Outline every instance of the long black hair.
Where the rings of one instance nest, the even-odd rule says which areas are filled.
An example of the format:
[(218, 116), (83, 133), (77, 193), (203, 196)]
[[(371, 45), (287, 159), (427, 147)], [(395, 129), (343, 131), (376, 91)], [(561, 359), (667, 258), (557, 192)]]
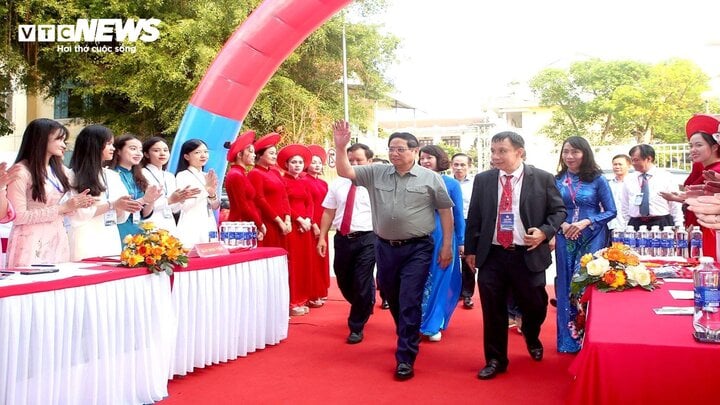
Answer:
[(583, 155), (582, 161), (580, 165), (578, 175), (581, 181), (587, 182), (589, 183), (602, 174), (602, 171), (595, 161), (593, 151), (588, 142), (585, 138), (578, 136), (571, 136), (564, 141), (561, 148), (559, 163), (559, 171), (555, 178), (559, 179), (565, 175), (568, 169), (562, 158), (562, 150), (566, 144), (570, 144), (574, 148), (582, 151)]
[[(18, 163), (24, 160), (27, 168), (31, 175), (32, 184), (31, 187), (32, 192), (31, 194), (33, 201), (47, 202), (47, 197), (45, 191), (45, 180), (48, 175), (45, 163), (47, 152), (47, 146), (51, 136), (55, 139), (67, 139), (68, 135), (68, 131), (66, 127), (54, 120), (43, 118), (32, 120), (25, 129), (20, 147), (15, 162)], [(65, 172), (62, 157), (56, 156), (51, 156), (49, 162), (50, 168), (62, 187), (64, 192), (70, 190), (70, 184)]]
[[(154, 136), (142, 143), (143, 159), (142, 157), (141, 166), (144, 167), (150, 164), (150, 159), (145, 155), (149, 153), (150, 149), (156, 145), (157, 143), (162, 142), (167, 145), (167, 141), (163, 138), (158, 136)], [(162, 166), (161, 170), (166, 170), (168, 165), (169, 160)]]
[(202, 140), (198, 139), (190, 139), (183, 143), (179, 155), (177, 168), (175, 173), (178, 173), (189, 168), (189, 162), (183, 156), (190, 153), (198, 148), (203, 145), (207, 147), (207, 145)]
[(112, 141), (113, 137), (112, 131), (107, 127), (100, 125), (91, 125), (86, 127), (79, 133), (75, 143), (74, 151), (70, 161), (70, 167), (73, 171), (75, 176), (75, 182), (74, 186), (77, 191), (81, 192), (86, 189), (90, 189), (90, 195), (97, 196), (106, 191), (106, 186), (98, 179), (103, 167), (102, 155), (107, 143)]
[[(134, 134), (127, 133), (115, 138), (114, 143), (115, 152), (109, 166), (111, 169), (116, 170), (119, 164), (120, 154), (119, 152), (124, 148), (128, 141), (133, 140), (141, 141)], [(134, 164), (131, 168), (133, 179), (137, 186), (144, 192), (147, 188), (148, 182), (142, 173), (142, 164)]]

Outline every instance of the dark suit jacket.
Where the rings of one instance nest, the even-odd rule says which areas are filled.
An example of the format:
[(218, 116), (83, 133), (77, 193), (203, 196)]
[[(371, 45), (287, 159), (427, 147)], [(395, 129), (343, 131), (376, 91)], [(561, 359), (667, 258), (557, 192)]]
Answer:
[[(555, 234), (566, 217), (566, 210), (561, 196), (555, 185), (554, 176), (549, 173), (529, 165), (525, 164), (519, 207), (521, 220), (526, 230), (533, 227), (540, 229), (546, 236), (546, 240), (535, 249), (525, 253), (525, 260), (530, 272), (544, 272), (552, 262), (549, 242)], [(476, 266), (480, 269), (485, 261), (492, 243), (493, 234), (496, 228), (498, 201), (498, 182), (499, 170), (491, 169), (477, 175), (474, 180), (472, 195), (469, 205), (468, 216), (466, 224), (465, 255), (476, 255)]]

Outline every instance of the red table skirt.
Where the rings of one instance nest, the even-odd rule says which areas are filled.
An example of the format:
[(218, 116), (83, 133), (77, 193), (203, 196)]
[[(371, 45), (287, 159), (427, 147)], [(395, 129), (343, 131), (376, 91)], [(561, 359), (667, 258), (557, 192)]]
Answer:
[(663, 404), (698, 403), (703, 400), (713, 404), (718, 400), (717, 381), (715, 373), (720, 365), (720, 345), (696, 343), (692, 336), (692, 317), (687, 315), (655, 315), (653, 308), (665, 306), (693, 306), (693, 300), (673, 300), (668, 290), (692, 290), (692, 284), (667, 283), (653, 292), (637, 289), (620, 292), (603, 293), (593, 289), (590, 293), (590, 299), (584, 347), (571, 365), (570, 371), (576, 378), (572, 385), (568, 403), (577, 404)]

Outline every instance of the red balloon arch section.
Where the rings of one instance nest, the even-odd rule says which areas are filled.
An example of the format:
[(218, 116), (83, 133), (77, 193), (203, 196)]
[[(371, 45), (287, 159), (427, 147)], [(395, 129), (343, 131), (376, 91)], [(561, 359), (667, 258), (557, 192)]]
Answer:
[[(184, 114), (172, 147), (172, 156), (179, 156), (181, 145), (189, 139), (201, 139), (207, 144), (211, 158), (205, 169), (214, 169), (222, 180), (226, 167), (224, 143), (233, 140), (238, 133), (248, 112), (261, 90), (282, 63), (310, 34), (352, 0), (265, 0), (237, 29), (219, 52), (195, 91)], [(170, 170), (174, 171), (177, 165), (177, 159), (172, 160)]]

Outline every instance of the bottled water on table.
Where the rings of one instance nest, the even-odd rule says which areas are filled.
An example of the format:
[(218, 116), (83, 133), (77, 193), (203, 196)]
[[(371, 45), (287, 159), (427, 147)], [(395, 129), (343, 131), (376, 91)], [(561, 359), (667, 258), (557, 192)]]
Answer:
[(689, 236), (687, 232), (681, 227), (680, 227), (676, 233), (675, 241), (675, 245), (676, 255), (680, 257), (687, 258), (689, 257)]
[(646, 225), (640, 225), (636, 235), (637, 240), (636, 244), (638, 251), (640, 255), (650, 255), (650, 246), (651, 242), (649, 236), (650, 235)]
[(715, 265), (713, 257), (701, 257), (699, 266), (695, 271), (693, 276), (694, 282), (694, 314), (693, 319), (694, 335), (699, 341), (708, 342), (720, 343), (720, 269)]
[(636, 235), (634, 227), (632, 225), (628, 225), (625, 230), (623, 234), (623, 243), (628, 246), (632, 248), (636, 248)]
[(661, 250), (661, 231), (658, 225), (652, 225), (650, 232), (650, 239), (651, 243), (650, 248), (650, 256), (660, 256)]
[(665, 226), (661, 232), (660, 251), (659, 256), (666, 257), (675, 255), (674, 243), (675, 241), (675, 235), (672, 226)]
[(702, 236), (702, 232), (699, 226), (693, 226), (693, 227), (689, 235), (690, 243), (690, 254), (689, 252), (690, 257), (696, 258), (702, 256), (702, 242), (703, 244)]
[(624, 234), (623, 230), (617, 228), (612, 230), (611, 238), (612, 243), (622, 243), (624, 242), (624, 238), (623, 234)]

